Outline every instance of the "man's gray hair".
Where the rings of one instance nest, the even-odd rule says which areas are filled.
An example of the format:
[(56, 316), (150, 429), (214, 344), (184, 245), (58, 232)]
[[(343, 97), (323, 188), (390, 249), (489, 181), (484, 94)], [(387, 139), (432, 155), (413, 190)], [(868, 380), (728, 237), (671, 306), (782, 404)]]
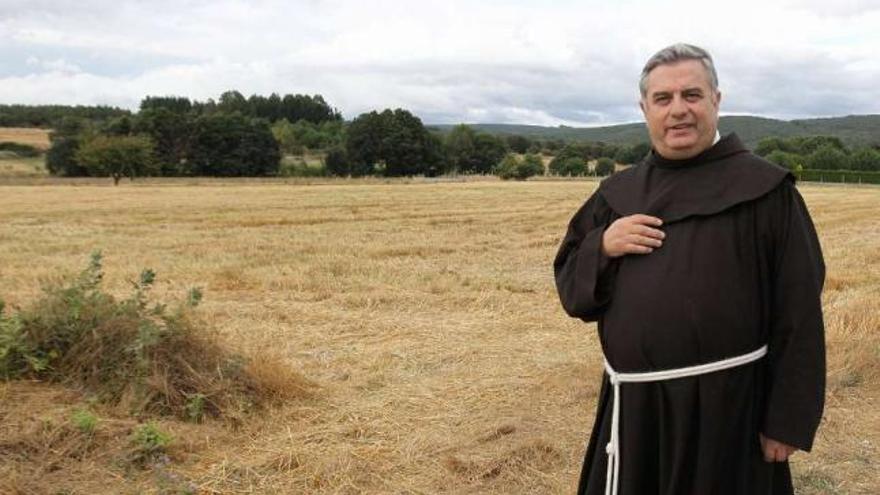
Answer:
[(712, 58), (707, 51), (699, 47), (693, 45), (682, 43), (678, 43), (669, 46), (659, 51), (650, 58), (643, 68), (639, 82), (640, 93), (643, 98), (647, 95), (647, 79), (650, 72), (658, 66), (677, 62), (685, 60), (699, 60), (705, 68), (709, 76), (712, 91), (717, 91), (718, 87), (718, 79)]

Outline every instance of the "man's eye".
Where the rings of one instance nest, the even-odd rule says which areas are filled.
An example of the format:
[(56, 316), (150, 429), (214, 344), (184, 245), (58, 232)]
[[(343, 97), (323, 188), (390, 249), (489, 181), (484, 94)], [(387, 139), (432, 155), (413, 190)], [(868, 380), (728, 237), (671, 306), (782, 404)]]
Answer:
[(698, 101), (701, 97), (702, 95), (698, 93), (690, 93), (685, 95), (685, 99), (691, 102), (693, 102)]
[(655, 103), (665, 103), (669, 101), (671, 99), (667, 96), (659, 96), (654, 98)]

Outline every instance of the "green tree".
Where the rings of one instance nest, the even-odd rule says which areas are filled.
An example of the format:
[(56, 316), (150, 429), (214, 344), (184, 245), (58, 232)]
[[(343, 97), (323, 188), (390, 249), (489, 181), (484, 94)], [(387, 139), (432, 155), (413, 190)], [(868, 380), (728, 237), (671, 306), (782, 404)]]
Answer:
[[(186, 161), (193, 129), (193, 123), (192, 114), (182, 111), (189, 106), (173, 98), (165, 105), (159, 104), (165, 100), (160, 99), (150, 102), (148, 97), (142, 104), (148, 103), (146, 107), (139, 112), (133, 131), (137, 133), (149, 135), (155, 144), (155, 152), (163, 176), (191, 175), (192, 171)], [(188, 103), (189, 99), (181, 99)]]
[(827, 144), (820, 147), (810, 154), (806, 159), (805, 168), (809, 169), (826, 170), (837, 170), (845, 167), (847, 163), (848, 159), (847, 155), (839, 148), (831, 144)]
[(106, 135), (121, 136), (126, 136), (132, 134), (134, 129), (134, 125), (131, 117), (127, 115), (114, 118), (104, 124), (101, 130), (101, 133)]
[[(576, 162), (571, 162), (567, 165), (564, 163), (573, 158), (576, 158), (583, 162), (585, 168), (587, 161), (591, 159), (591, 151), (584, 143), (573, 143), (564, 146), (556, 153), (549, 166), (551, 172), (558, 175), (582, 175), (587, 172), (570, 173), (572, 172), (567, 168)], [(567, 170), (569, 172), (559, 172)]]
[(118, 185), (120, 179), (127, 176), (133, 181), (135, 177), (148, 175), (158, 172), (154, 155), (154, 144), (148, 136), (112, 136), (98, 135), (82, 143), (76, 153), (76, 161), (87, 169), (91, 176), (109, 176), (113, 178), (114, 185)]
[(554, 158), (549, 165), (550, 172), (556, 175), (563, 176), (582, 176), (587, 174), (588, 170), (587, 162), (583, 158), (576, 156), (572, 156), (560, 159), (559, 157)]
[(613, 174), (615, 169), (615, 163), (613, 159), (605, 157), (600, 157), (597, 161), (595, 168), (595, 173), (599, 176), (607, 176)]
[(477, 133), (474, 139), (474, 148), (471, 156), (467, 162), (467, 168), (461, 171), (470, 173), (485, 174), (491, 173), (493, 168), (504, 156), (507, 152), (506, 144), (502, 139), (487, 133)]
[(616, 162), (628, 165), (634, 164), (639, 162), (649, 153), (651, 148), (649, 143), (640, 143), (631, 147), (621, 147), (615, 155), (614, 159)]
[(532, 143), (527, 137), (520, 135), (509, 135), (505, 137), (508, 148), (513, 151), (520, 154), (525, 154), (529, 149)]
[(880, 171), (880, 152), (871, 148), (864, 147), (856, 150), (850, 155), (849, 160), (848, 168), (853, 170), (868, 171)]
[(352, 175), (365, 175), (378, 170), (389, 176), (434, 175), (442, 172), (444, 159), (442, 149), (436, 139), (432, 137), (419, 118), (402, 109), (391, 110), (387, 109), (380, 113), (375, 111), (362, 114), (352, 121), (346, 132), (346, 146)]
[(791, 139), (785, 151), (793, 152), (805, 156), (813, 153), (822, 148), (830, 148), (846, 153), (846, 148), (839, 138), (830, 136), (808, 136), (806, 137), (796, 137)]
[(285, 118), (291, 122), (296, 122), (300, 120), (305, 120), (315, 124), (328, 121), (341, 121), (342, 117), (340, 113), (326, 102), (321, 95), (315, 95), (311, 96), (296, 94), (297, 95), (286, 94), (281, 100), (281, 108), (280, 117)]
[(451, 129), (447, 135), (445, 140), (445, 144), (450, 163), (451, 171), (455, 172), (467, 170), (471, 168), (472, 155), (474, 154), (474, 141), (476, 133), (472, 128), (464, 124), (459, 124)]
[(220, 112), (201, 116), (195, 120), (187, 160), (194, 174), (208, 176), (268, 176), (277, 174), (280, 163), (280, 153), (277, 142), (272, 134), (267, 121), (260, 119), (250, 119), (238, 113), (230, 114)]
[(352, 121), (347, 129), (346, 148), (349, 164), (348, 170), (350, 175), (355, 177), (367, 175), (372, 175), (375, 171), (376, 165), (382, 157), (385, 119), (376, 111), (361, 114)]
[(324, 161), (325, 169), (329, 175), (340, 176), (346, 176), (351, 175), (349, 160), (345, 148), (341, 146), (336, 146), (327, 151)]
[(384, 128), (385, 132), (382, 145), (382, 157), (386, 164), (385, 175), (393, 176), (427, 175), (428, 145), (429, 134), (418, 117), (403, 109), (396, 109), (389, 115), (387, 109), (383, 114), (386, 121)]
[(302, 155), (306, 148), (298, 141), (294, 126), (286, 119), (281, 119), (272, 124), (271, 131), (278, 144), (281, 151), (286, 154), (295, 155)]
[(544, 175), (545, 171), (543, 161), (539, 155), (532, 153), (526, 153), (520, 166), (520, 176), (524, 178), (536, 176)]
[(441, 175), (448, 172), (450, 168), (449, 160), (446, 149), (444, 145), (443, 140), (439, 134), (434, 132), (428, 132), (427, 136), (425, 152), (426, 155), (425, 168), (424, 172), (426, 176), (431, 177)]
[(243, 115), (248, 115), (252, 114), (248, 100), (237, 90), (230, 90), (221, 94), (217, 106), (219, 111), (229, 113), (239, 112)]
[(775, 149), (766, 155), (765, 158), (769, 161), (789, 170), (794, 171), (797, 165), (803, 163), (803, 158), (796, 154), (784, 151), (781, 149)]
[(778, 137), (767, 137), (761, 139), (758, 143), (755, 149), (755, 154), (766, 158), (771, 153), (775, 151), (787, 152), (791, 152), (792, 147), (790, 143), (783, 139)]
[(510, 179), (523, 180), (536, 175), (543, 175), (544, 169), (542, 161), (537, 155), (529, 154), (520, 159), (513, 153), (507, 153), (492, 171), (500, 178), (506, 180)]
[(77, 162), (76, 154), (84, 137), (91, 133), (91, 125), (88, 120), (72, 117), (66, 117), (61, 119), (55, 129), (50, 135), (51, 145), (46, 155), (46, 166), (48, 171), (54, 175), (71, 177), (88, 176), (90, 172)]
[(161, 108), (177, 114), (185, 114), (193, 111), (193, 104), (187, 97), (163, 96), (147, 96), (140, 102), (140, 111), (157, 109)]
[(508, 153), (503, 158), (493, 169), (494, 174), (505, 180), (511, 179), (517, 177), (517, 170), (519, 165), (519, 161), (514, 153)]

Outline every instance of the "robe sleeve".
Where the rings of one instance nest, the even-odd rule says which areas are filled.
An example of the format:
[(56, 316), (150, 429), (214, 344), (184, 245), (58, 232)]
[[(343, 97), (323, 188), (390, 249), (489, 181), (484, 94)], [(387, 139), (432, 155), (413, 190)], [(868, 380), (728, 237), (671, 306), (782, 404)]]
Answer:
[(602, 253), (601, 246), (604, 231), (616, 215), (597, 191), (584, 204), (575, 214), (569, 223), (567, 232), (559, 248), (554, 263), (555, 280), (559, 296), (563, 307), (570, 316), (580, 318), (585, 321), (596, 321), (610, 301), (612, 284), (618, 263)]
[(823, 412), (826, 374), (824, 330), (821, 297), (825, 274), (825, 267), (820, 245), (814, 226), (802, 197), (790, 181), (786, 179), (780, 186), (781, 190), (773, 204), (775, 226), (770, 236), (774, 246), (772, 257), (773, 261), (768, 365), (769, 378), (762, 432), (768, 437), (809, 452)]

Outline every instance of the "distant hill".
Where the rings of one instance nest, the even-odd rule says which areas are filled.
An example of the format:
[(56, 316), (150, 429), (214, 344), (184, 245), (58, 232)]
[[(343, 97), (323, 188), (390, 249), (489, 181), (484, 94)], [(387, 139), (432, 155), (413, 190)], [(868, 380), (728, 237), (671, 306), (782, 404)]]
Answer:
[[(842, 117), (793, 120), (787, 121), (751, 116), (721, 116), (719, 126), (721, 133), (736, 132), (750, 148), (754, 148), (760, 139), (767, 137), (786, 137), (816, 135), (838, 136), (849, 148), (870, 145), (880, 145), (880, 115), (855, 115)], [(532, 138), (601, 142), (631, 145), (648, 141), (647, 129), (643, 123), (635, 123), (601, 127), (585, 128), (563, 126), (551, 127), (528, 125), (496, 124), (474, 124), (470, 127), (493, 134), (504, 135), (517, 134)], [(445, 133), (452, 125), (429, 125)]]

